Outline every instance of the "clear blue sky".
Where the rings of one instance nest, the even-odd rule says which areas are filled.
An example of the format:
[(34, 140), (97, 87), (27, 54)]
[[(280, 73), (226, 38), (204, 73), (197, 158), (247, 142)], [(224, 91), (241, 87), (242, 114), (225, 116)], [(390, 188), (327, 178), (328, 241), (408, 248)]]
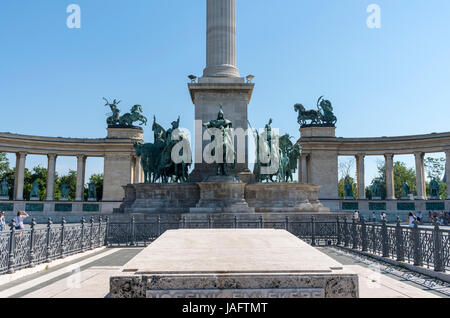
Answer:
[[(293, 105), (298, 102), (312, 108), (319, 96), (324, 95), (331, 100), (338, 118), (337, 135), (345, 137), (405, 135), (449, 131), (450, 69), (450, 1), (446, 0), (276, 0), (237, 0), (238, 48), (238, 66), (242, 75), (254, 74), (256, 86), (249, 110), (249, 118), (253, 126), (262, 128), (270, 116), (281, 131), (300, 137)], [(187, 88), (187, 74), (201, 75), (205, 63), (205, 48), (206, 0), (200, 0), (67, 0), (1, 0), (0, 5), (0, 131), (34, 135), (77, 137), (102, 137), (106, 136), (104, 97), (121, 99), (123, 113), (136, 103), (144, 105), (145, 115), (150, 118), (155, 114), (162, 125), (167, 126), (180, 113), (183, 126), (193, 131), (194, 110)], [(66, 25), (66, 8), (71, 2), (81, 6), (82, 29), (68, 29)], [(381, 6), (382, 29), (370, 29), (366, 27), (367, 6), (373, 3)], [(58, 171), (77, 168), (75, 159), (63, 159), (58, 162)], [(101, 160), (91, 160), (87, 172), (102, 171)], [(376, 157), (368, 160), (368, 179), (374, 175)], [(28, 165), (47, 162), (44, 158), (30, 157)], [(150, 141), (151, 129), (147, 126), (145, 138)], [(409, 165), (413, 165), (413, 158), (405, 158)]]

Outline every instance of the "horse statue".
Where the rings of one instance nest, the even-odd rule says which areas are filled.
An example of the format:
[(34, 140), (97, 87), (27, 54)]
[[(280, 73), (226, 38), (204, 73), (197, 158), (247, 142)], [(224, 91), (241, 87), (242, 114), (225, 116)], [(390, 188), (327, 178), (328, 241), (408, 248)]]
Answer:
[(120, 115), (120, 111), (118, 107), (118, 104), (122, 101), (114, 99), (113, 103), (110, 103), (106, 98), (102, 98), (104, 99), (106, 103), (105, 106), (109, 106), (111, 110), (112, 113), (111, 114), (107, 119), (107, 123), (109, 126), (118, 125), (119, 125)]
[(307, 124), (307, 120), (308, 120), (312, 121), (310, 123), (311, 125), (320, 123), (321, 113), (317, 110), (306, 110), (306, 108), (301, 104), (296, 104), (294, 105), (294, 109), (297, 113), (298, 111), (298, 116), (297, 120), (300, 125), (302, 126)]
[(138, 124), (142, 125), (146, 125), (147, 123), (147, 119), (143, 114), (142, 106), (140, 105), (134, 105), (131, 110), (130, 113), (127, 113), (120, 117), (118, 125), (132, 127), (134, 122), (141, 122)]
[(323, 99), (323, 95), (318, 99), (317, 106), (320, 112), (321, 110), (320, 116), (320, 120), (321, 120), (323, 124), (331, 125), (335, 125), (338, 119), (334, 116), (333, 109), (331, 102), (328, 100)]

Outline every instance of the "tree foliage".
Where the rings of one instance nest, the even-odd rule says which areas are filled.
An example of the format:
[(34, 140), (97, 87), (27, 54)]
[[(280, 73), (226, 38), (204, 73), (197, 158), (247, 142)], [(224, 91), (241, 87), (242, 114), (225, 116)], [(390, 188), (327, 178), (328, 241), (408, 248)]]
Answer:
[[(96, 186), (97, 200), (102, 200), (103, 190), (103, 185), (104, 175), (102, 174), (94, 174), (90, 176), (89, 183), (93, 182), (95, 185)], [(86, 201), (88, 198), (88, 187), (86, 187), (84, 193), (84, 197)]]
[[(396, 198), (401, 198), (403, 193), (402, 188), (404, 182), (407, 182), (410, 187), (410, 193), (417, 195), (416, 184), (416, 176), (414, 168), (407, 168), (405, 162), (395, 161), (393, 166), (394, 178), (394, 189)], [(366, 194), (369, 194), (368, 197), (371, 198), (371, 187), (377, 180), (380, 184), (381, 188), (381, 193), (382, 199), (386, 199), (386, 176), (385, 172), (386, 170), (384, 162), (378, 162), (378, 176), (372, 180), (370, 187), (366, 187)]]

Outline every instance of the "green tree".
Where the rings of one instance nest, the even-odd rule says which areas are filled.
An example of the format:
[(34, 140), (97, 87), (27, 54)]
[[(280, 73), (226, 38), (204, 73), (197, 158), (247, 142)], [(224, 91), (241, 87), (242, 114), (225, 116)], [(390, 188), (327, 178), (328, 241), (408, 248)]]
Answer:
[(40, 166), (35, 166), (31, 171), (27, 168), (25, 169), (24, 184), (24, 196), (25, 200), (30, 200), (30, 193), (32, 188), (32, 184), (37, 180), (39, 184), (39, 198), (42, 202), (46, 197), (47, 175), (47, 169)]
[(8, 172), (10, 169), (9, 165), (9, 161), (5, 153), (0, 153), (0, 179), (1, 181), (4, 177), (4, 174)]
[(445, 170), (445, 163), (446, 159), (444, 158), (436, 158), (426, 157), (424, 161), (425, 169), (427, 173), (427, 176), (430, 180), (434, 178), (438, 180), (441, 180)]
[[(95, 185), (96, 186), (97, 200), (101, 201), (102, 199), (103, 191), (103, 187), (104, 175), (102, 174), (94, 174), (90, 176), (89, 183), (93, 182)], [(84, 199), (87, 200), (88, 198), (88, 187), (86, 184), (84, 192)]]
[[(415, 172), (413, 168), (407, 168), (405, 162), (395, 161), (393, 166), (394, 178), (394, 189), (396, 198), (401, 198), (403, 193), (402, 188), (404, 182), (408, 183), (410, 187), (410, 192), (415, 195), (417, 195), (416, 184), (416, 176)], [(380, 162), (378, 165), (378, 176), (372, 180), (371, 186), (368, 188), (366, 188), (366, 194), (368, 190), (371, 191), (371, 187), (376, 180), (380, 181), (382, 199), (386, 199), (386, 178), (385, 171), (386, 171), (384, 162)]]

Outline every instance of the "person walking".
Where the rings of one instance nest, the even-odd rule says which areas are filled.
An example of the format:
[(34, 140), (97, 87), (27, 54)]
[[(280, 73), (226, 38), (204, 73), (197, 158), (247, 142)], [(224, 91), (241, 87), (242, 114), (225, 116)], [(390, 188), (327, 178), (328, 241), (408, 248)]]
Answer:
[(383, 221), (387, 221), (387, 217), (385, 212), (383, 211), (381, 214), (381, 220)]
[(359, 213), (360, 212), (356, 211), (354, 213), (354, 218), (356, 223), (360, 222), (359, 221), (360, 215), (359, 217)]
[(6, 230), (6, 222), (5, 213), (6, 212), (2, 211), (0, 213), (0, 232)]
[(16, 230), (22, 230), (24, 229), (24, 225), (23, 222), (25, 218), (29, 217), (29, 215), (24, 211), (18, 211), (16, 218), (15, 216), (16, 226)]
[(375, 210), (372, 214), (372, 222), (375, 223), (376, 223), (377, 219), (376, 212)]
[(412, 228), (414, 227), (414, 222), (416, 219), (416, 218), (412, 212), (410, 212), (407, 220), (408, 224), (409, 227)]
[(417, 215), (417, 221), (421, 223), (422, 223), (423, 217), (422, 213), (420, 210)]

